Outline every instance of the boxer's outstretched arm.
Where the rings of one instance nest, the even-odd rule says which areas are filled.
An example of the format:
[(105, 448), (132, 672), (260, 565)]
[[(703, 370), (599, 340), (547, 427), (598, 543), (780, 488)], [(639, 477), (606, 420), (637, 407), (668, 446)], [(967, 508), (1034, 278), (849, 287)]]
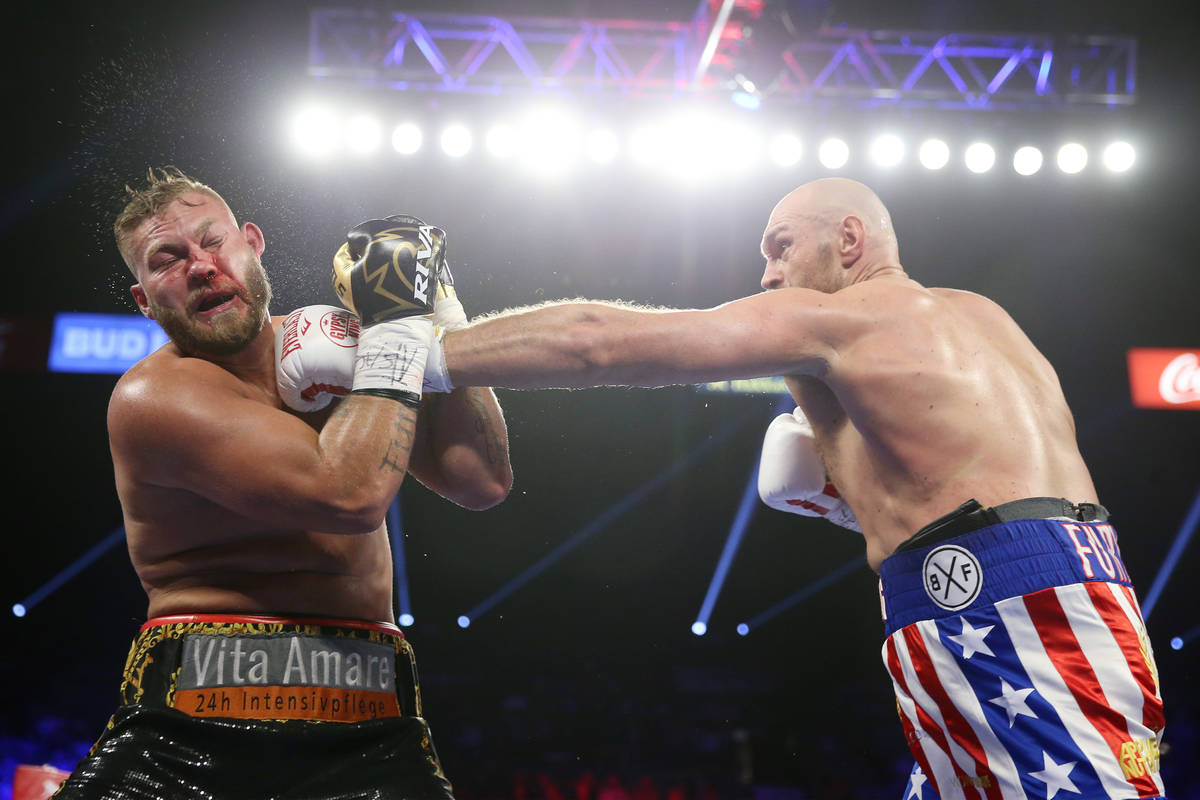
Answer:
[(491, 389), (479, 387), (461, 387), (447, 394), (426, 393), (422, 399), (410, 465), (411, 474), (428, 488), (459, 505), (475, 510), (483, 510), (501, 503), (511, 490), (513, 477), (510, 461), (506, 424), (497, 400)]
[(455, 386), (492, 386), (517, 389), (572, 388), (611, 385), (648, 387), (789, 374), (824, 374), (840, 343), (864, 323), (864, 316), (835, 296), (803, 289), (782, 289), (749, 297), (706, 310), (647, 310), (613, 304), (573, 301), (510, 312), (472, 324), (469, 328), (447, 334), (443, 342), (447, 366)]

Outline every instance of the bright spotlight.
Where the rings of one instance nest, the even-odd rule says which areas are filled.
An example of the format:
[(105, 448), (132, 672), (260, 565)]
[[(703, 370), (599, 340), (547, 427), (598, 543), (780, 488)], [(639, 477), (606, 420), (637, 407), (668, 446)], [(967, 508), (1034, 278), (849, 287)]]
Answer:
[(341, 125), (338, 116), (328, 109), (313, 107), (304, 110), (297, 114), (291, 125), (291, 137), (294, 144), (301, 153), (314, 157), (324, 156), (332, 152), (337, 145), (341, 131)]
[(465, 615), (460, 615), (457, 619), (457, 623), (460, 628), (467, 628), (472, 623), (469, 617)]
[(1170, 641), (1170, 645), (1172, 649), (1177, 651), (1183, 648), (1184, 642), (1181, 637), (1175, 636)]
[(1029, 176), (1038, 172), (1043, 164), (1043, 153), (1037, 148), (1029, 145), (1018, 148), (1015, 152), (1013, 158), (1013, 168), (1019, 175)]
[(995, 163), (996, 155), (994, 148), (985, 143), (977, 142), (968, 146), (964, 155), (965, 162), (968, 169), (975, 173), (980, 174), (991, 170)]
[(400, 625), (405, 627), (413, 625), (415, 621), (413, 615), (406, 613), (402, 613), (399, 617), (398, 621)]
[(1069, 143), (1062, 146), (1058, 151), (1056, 159), (1059, 169), (1063, 172), (1069, 174), (1076, 174), (1083, 170), (1086, 166), (1088, 158), (1086, 148), (1079, 143)]
[(12, 606), (12, 611), (13, 615), (19, 618), (24, 617), (26, 613), (26, 607), (22, 604), (19, 603)]
[(635, 161), (642, 166), (650, 166), (660, 162), (668, 152), (664, 141), (666, 137), (663, 130), (660, 126), (644, 126), (633, 130), (630, 141), (630, 152)]
[(369, 155), (377, 151), (382, 141), (382, 125), (376, 118), (361, 114), (350, 118), (346, 123), (344, 133), (347, 150), (356, 155)]
[(609, 129), (599, 129), (588, 133), (585, 144), (585, 150), (589, 159), (598, 164), (607, 164), (614, 161), (619, 151), (619, 141), (617, 135)]
[(1106, 168), (1114, 172), (1124, 172), (1131, 168), (1135, 160), (1135, 149), (1126, 141), (1117, 141), (1108, 145), (1103, 152), (1102, 160)]
[(932, 138), (924, 141), (918, 151), (918, 157), (921, 164), (926, 168), (932, 170), (942, 169), (949, 161), (950, 155), (949, 148), (946, 142), (940, 139)]
[(893, 167), (899, 164), (904, 154), (904, 144), (898, 136), (891, 134), (885, 134), (876, 138), (870, 145), (869, 153), (872, 160), (878, 165), (884, 167)]
[(470, 151), (472, 144), (472, 138), (470, 132), (465, 126), (458, 124), (452, 124), (443, 130), (440, 139), (440, 143), (444, 153), (450, 157), (457, 158), (464, 156)]
[(846, 142), (837, 138), (828, 138), (821, 142), (818, 151), (818, 159), (822, 165), (828, 169), (838, 169), (845, 165), (849, 158), (849, 148)]
[(762, 104), (762, 100), (761, 95), (748, 91), (736, 91), (731, 94), (731, 101), (736, 105), (744, 109), (754, 111), (759, 110)]
[(545, 110), (533, 113), (522, 126), (521, 137), (521, 151), (526, 165), (543, 174), (557, 174), (566, 170), (578, 155), (580, 136), (577, 123), (569, 116), (556, 110)]
[(691, 630), (695, 635), (700, 636), (704, 635), (707, 631), (707, 627), (705, 623), (701, 621), (696, 621), (691, 625)]
[(712, 147), (713, 162), (717, 172), (743, 172), (750, 167), (762, 151), (762, 142), (751, 128), (740, 124), (719, 125), (713, 130)]
[(745, 636), (748, 635), (750, 629), (747, 623), (739, 623), (736, 628), (737, 633), (741, 636)]
[(775, 136), (769, 141), (768, 152), (771, 159), (776, 165), (783, 167), (791, 166), (799, 162), (802, 154), (802, 144), (798, 137), (789, 133), (783, 133)]
[(394, 130), (391, 137), (392, 146), (399, 154), (410, 155), (416, 153), (422, 145), (422, 132), (416, 124), (409, 122), (398, 125)]
[(514, 155), (519, 147), (519, 139), (516, 130), (510, 125), (502, 123), (493, 126), (486, 134), (485, 145), (489, 153), (495, 157), (505, 159)]
[(680, 113), (663, 127), (663, 152), (659, 163), (665, 167), (677, 178), (693, 182), (713, 177), (720, 172), (737, 166), (737, 160), (742, 157), (732, 127), (699, 111), (688, 111)]

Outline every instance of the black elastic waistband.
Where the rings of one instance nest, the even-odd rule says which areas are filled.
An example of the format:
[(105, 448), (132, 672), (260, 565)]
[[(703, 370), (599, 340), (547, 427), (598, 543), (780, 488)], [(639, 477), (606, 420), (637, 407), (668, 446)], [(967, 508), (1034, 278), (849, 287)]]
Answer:
[(1064, 518), (1084, 522), (1106, 522), (1110, 514), (1102, 505), (1089, 503), (1075, 504), (1063, 498), (1039, 497), (1018, 500), (991, 507), (984, 507), (976, 499), (970, 499), (958, 508), (926, 525), (895, 548), (897, 552), (938, 543), (969, 532), (1000, 523), (1024, 519), (1043, 519)]

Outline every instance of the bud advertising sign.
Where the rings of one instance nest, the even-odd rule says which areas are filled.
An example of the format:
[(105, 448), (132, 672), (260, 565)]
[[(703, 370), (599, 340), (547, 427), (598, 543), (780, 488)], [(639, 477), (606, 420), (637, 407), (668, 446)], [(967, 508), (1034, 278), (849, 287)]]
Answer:
[(1200, 349), (1188, 350), (1157, 348), (1135, 348), (1128, 351), (1127, 357), (1133, 405), (1142, 408), (1162, 408), (1200, 410)]

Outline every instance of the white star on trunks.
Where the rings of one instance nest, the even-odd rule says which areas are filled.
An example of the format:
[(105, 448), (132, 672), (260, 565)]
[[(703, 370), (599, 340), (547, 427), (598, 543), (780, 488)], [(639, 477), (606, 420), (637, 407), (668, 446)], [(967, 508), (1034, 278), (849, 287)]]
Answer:
[(1053, 761), (1047, 752), (1043, 751), (1044, 761), (1044, 770), (1029, 773), (1030, 777), (1046, 783), (1047, 800), (1053, 800), (1060, 789), (1080, 794), (1079, 790), (1069, 778), (1069, 774), (1077, 763), (1075, 761), (1058, 764)]
[(951, 635), (947, 637), (962, 647), (964, 659), (970, 659), (976, 652), (995, 657), (993, 651), (984, 643), (984, 639), (994, 627), (994, 624), (975, 629), (964, 618), (960, 617), (962, 624), (962, 633), (957, 635)]
[(1010, 729), (1013, 725), (1016, 717), (1023, 714), (1037, 719), (1037, 715), (1027, 706), (1026, 697), (1035, 690), (1031, 688), (1016, 690), (1002, 678), (1002, 695), (988, 701), (1004, 708), (1007, 713)]
[(928, 780), (919, 766), (916, 766), (910, 777), (911, 786), (908, 794), (904, 800), (909, 800), (914, 796), (919, 800), (923, 800), (923, 786)]

